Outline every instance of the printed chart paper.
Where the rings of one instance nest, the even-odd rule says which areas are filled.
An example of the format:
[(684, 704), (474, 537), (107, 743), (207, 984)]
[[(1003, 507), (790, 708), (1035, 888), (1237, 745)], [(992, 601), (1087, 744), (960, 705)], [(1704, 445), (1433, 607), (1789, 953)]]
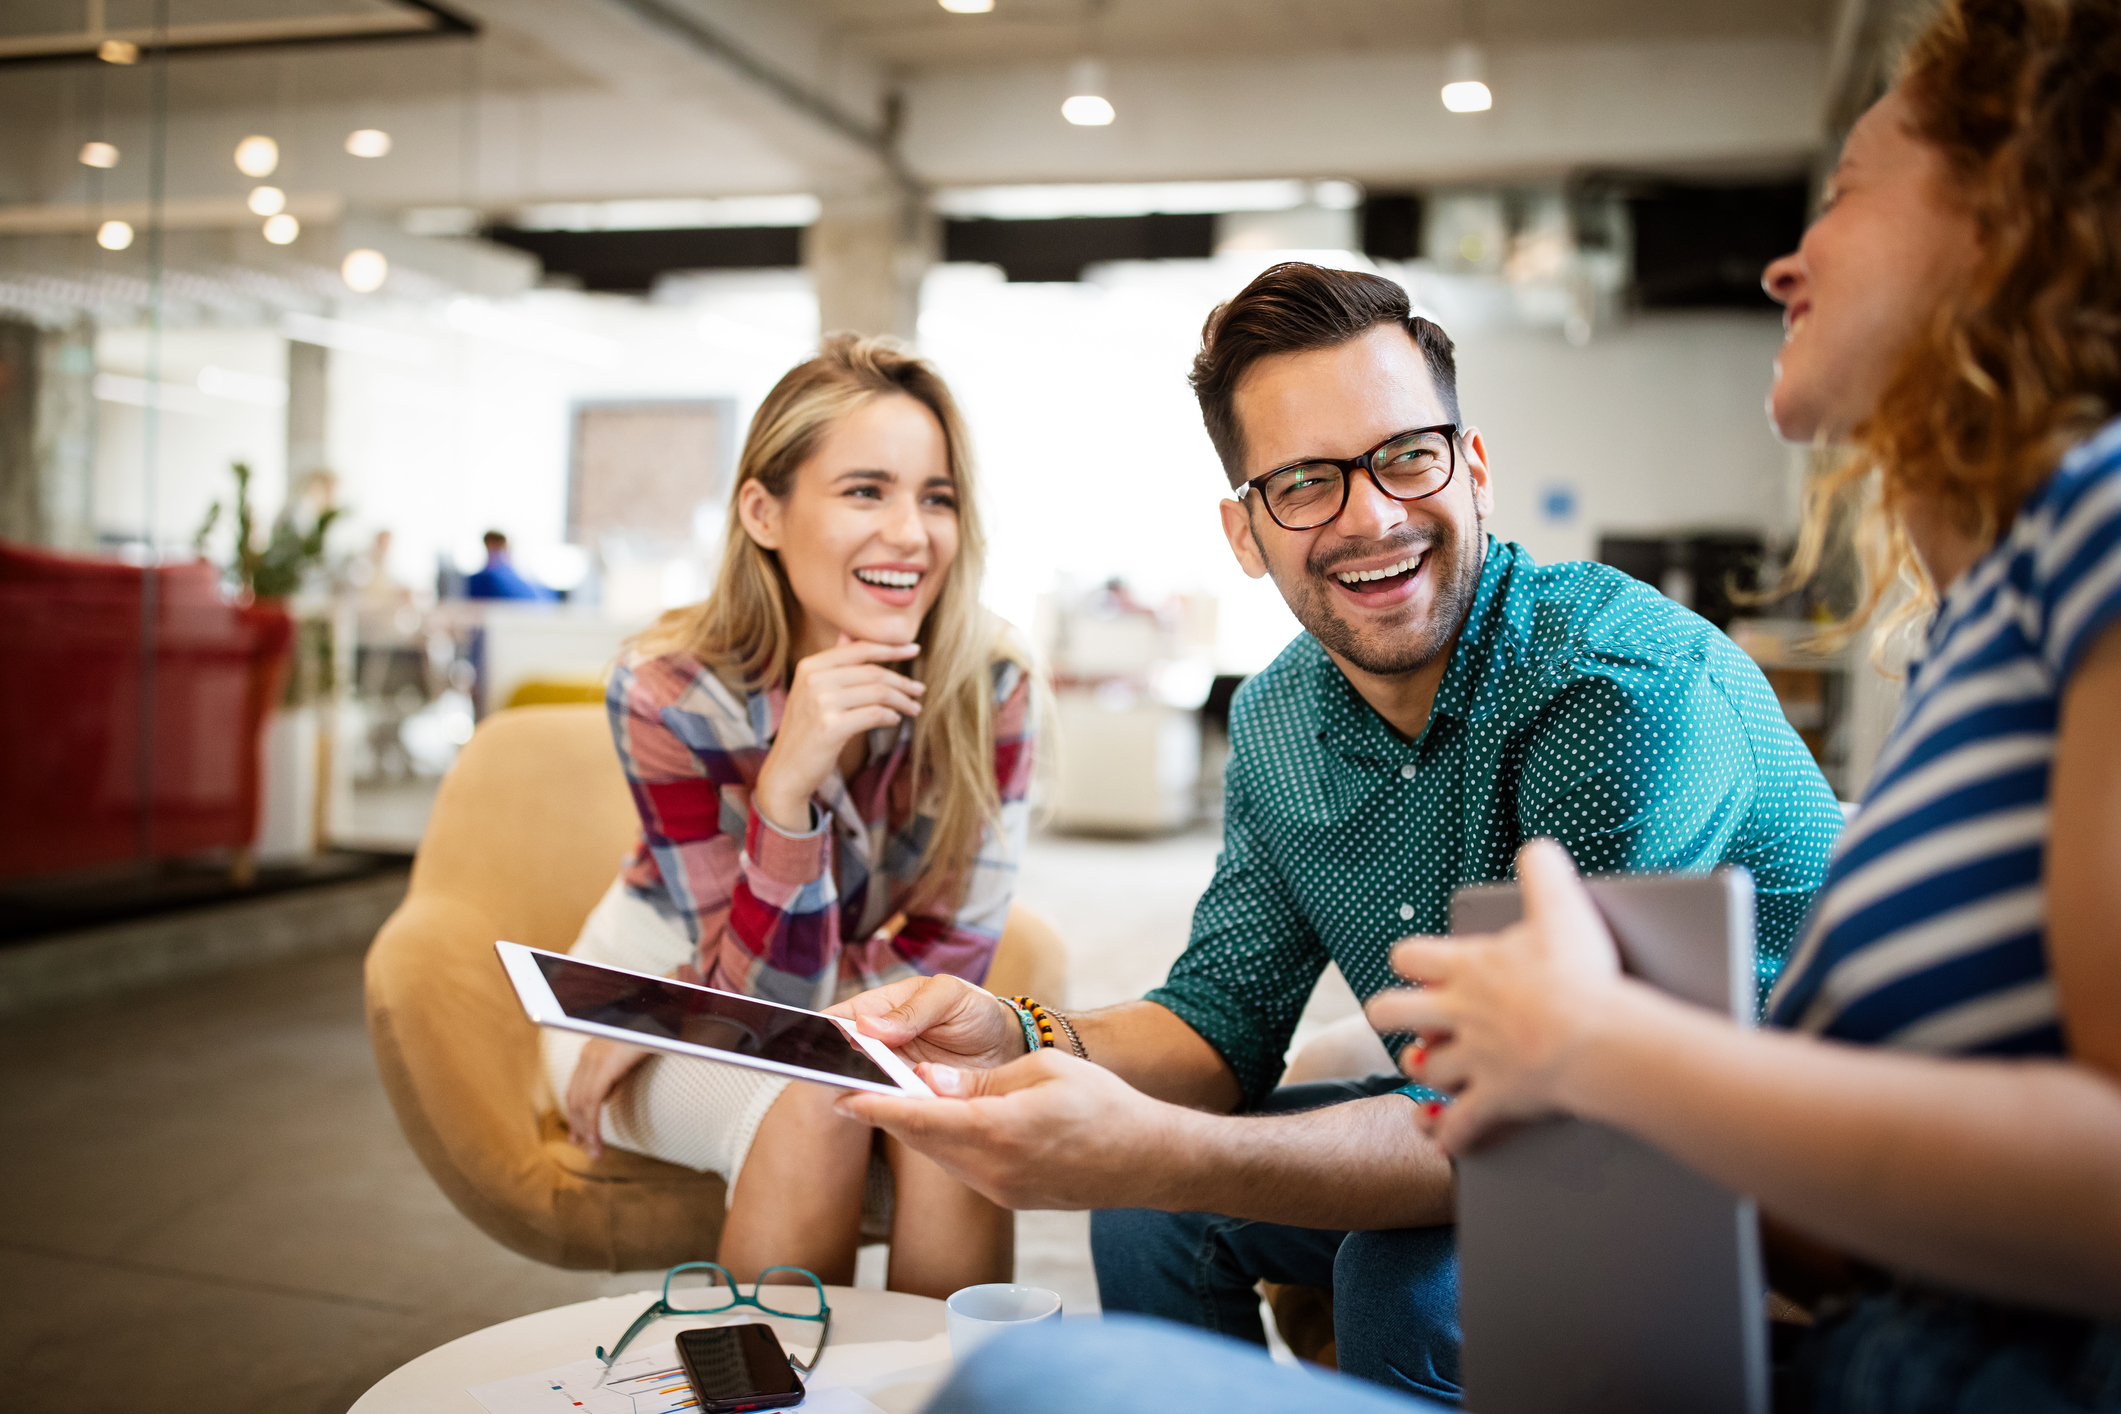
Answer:
[[(671, 1341), (626, 1355), (605, 1372), (600, 1361), (590, 1358), (535, 1374), (513, 1377), (467, 1390), (491, 1414), (670, 1414), (698, 1407)], [(806, 1398), (797, 1408), (815, 1414), (882, 1414), (874, 1404), (846, 1387), (814, 1376), (805, 1376)]]

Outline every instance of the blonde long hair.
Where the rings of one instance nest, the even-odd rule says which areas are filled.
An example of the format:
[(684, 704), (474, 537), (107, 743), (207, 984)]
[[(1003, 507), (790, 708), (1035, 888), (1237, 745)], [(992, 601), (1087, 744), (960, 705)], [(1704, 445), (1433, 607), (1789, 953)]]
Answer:
[(942, 428), (957, 495), (958, 547), (943, 586), (916, 636), (921, 652), (908, 671), (927, 685), (923, 710), (915, 722), (910, 763), (914, 808), (934, 821), (921, 857), (915, 903), (930, 900), (973, 863), (983, 828), (999, 818), (994, 731), (993, 668), (998, 659), (1031, 666), (1004, 622), (979, 604), (985, 552), (969, 438), (957, 406), (940, 374), (898, 339), (841, 333), (826, 336), (816, 356), (788, 371), (765, 398), (751, 421), (732, 491), (725, 543), (714, 590), (702, 603), (667, 612), (633, 641), (634, 650), (652, 655), (682, 651), (748, 692), (787, 684), (794, 668), (794, 628), (801, 611), (778, 554), (754, 542), (734, 510), (743, 487), (754, 480), (779, 501), (792, 491), (797, 470), (830, 431), (857, 409), (880, 396), (907, 395), (929, 408)]

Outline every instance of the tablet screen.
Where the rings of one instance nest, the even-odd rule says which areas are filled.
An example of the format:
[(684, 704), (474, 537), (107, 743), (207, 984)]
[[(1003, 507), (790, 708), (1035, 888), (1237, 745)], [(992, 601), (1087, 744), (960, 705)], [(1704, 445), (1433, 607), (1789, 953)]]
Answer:
[(642, 977), (549, 954), (535, 952), (534, 959), (560, 1008), (573, 1019), (769, 1060), (898, 1090), (898, 1083), (862, 1052), (836, 1023), (817, 1014), (771, 1005), (733, 994), (665, 980)]

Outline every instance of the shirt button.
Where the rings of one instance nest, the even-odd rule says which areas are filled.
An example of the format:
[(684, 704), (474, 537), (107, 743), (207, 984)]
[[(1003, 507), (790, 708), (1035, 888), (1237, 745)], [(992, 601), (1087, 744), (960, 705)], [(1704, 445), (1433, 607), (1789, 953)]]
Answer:
[(1414, 764), (1410, 763), (1402, 765), (1399, 769), (1399, 773), (1402, 778), (1412, 780), (1416, 774), (1416, 768)]
[(1410, 921), (1414, 915), (1414, 907), (1408, 903), (1404, 903), (1399, 906), (1398, 913), (1401, 921)]

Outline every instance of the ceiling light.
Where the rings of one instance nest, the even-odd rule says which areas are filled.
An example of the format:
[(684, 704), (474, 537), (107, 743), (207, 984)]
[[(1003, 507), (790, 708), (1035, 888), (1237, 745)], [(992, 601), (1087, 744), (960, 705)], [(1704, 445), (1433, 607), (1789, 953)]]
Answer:
[(78, 159), (81, 164), (94, 168), (103, 169), (115, 168), (120, 159), (119, 150), (111, 143), (99, 141), (91, 141), (84, 144), (80, 151)]
[(379, 158), (389, 154), (393, 141), (388, 133), (377, 129), (360, 129), (349, 133), (344, 144), (345, 151), (354, 156), (362, 158)]
[(942, 8), (949, 12), (962, 14), (990, 13), (994, 7), (994, 0), (939, 0)]
[(388, 277), (389, 265), (384, 255), (372, 249), (358, 249), (348, 253), (342, 262), (341, 273), (346, 284), (357, 293), (368, 294), (380, 289)]
[(247, 201), (248, 208), (255, 214), (263, 216), (272, 216), (284, 211), (286, 204), (286, 195), (280, 188), (269, 185), (260, 185), (250, 192)]
[(137, 44), (117, 39), (107, 39), (98, 46), (97, 57), (105, 62), (120, 66), (136, 64), (139, 57), (139, 49)]
[(1116, 116), (1113, 106), (1104, 95), (1105, 71), (1102, 62), (1092, 58), (1082, 58), (1071, 66), (1069, 77), (1069, 96), (1062, 105), (1062, 115), (1069, 123), (1079, 126), (1102, 126), (1111, 124)]
[(1492, 107), (1493, 99), (1484, 77), (1484, 58), (1480, 49), (1469, 43), (1462, 43), (1452, 49), (1447, 66), (1446, 82), (1441, 91), (1441, 100), (1446, 109), (1455, 113), (1485, 112)]
[(271, 174), (278, 166), (279, 152), (276, 142), (272, 138), (254, 134), (242, 140), (235, 149), (234, 162), (241, 173), (254, 178), (261, 178)]
[(109, 220), (102, 223), (96, 234), (97, 244), (106, 250), (117, 251), (124, 250), (132, 244), (134, 232), (130, 224), (120, 220)]
[(291, 214), (281, 213), (273, 215), (263, 223), (262, 234), (268, 242), (277, 245), (289, 245), (300, 235), (300, 222)]

